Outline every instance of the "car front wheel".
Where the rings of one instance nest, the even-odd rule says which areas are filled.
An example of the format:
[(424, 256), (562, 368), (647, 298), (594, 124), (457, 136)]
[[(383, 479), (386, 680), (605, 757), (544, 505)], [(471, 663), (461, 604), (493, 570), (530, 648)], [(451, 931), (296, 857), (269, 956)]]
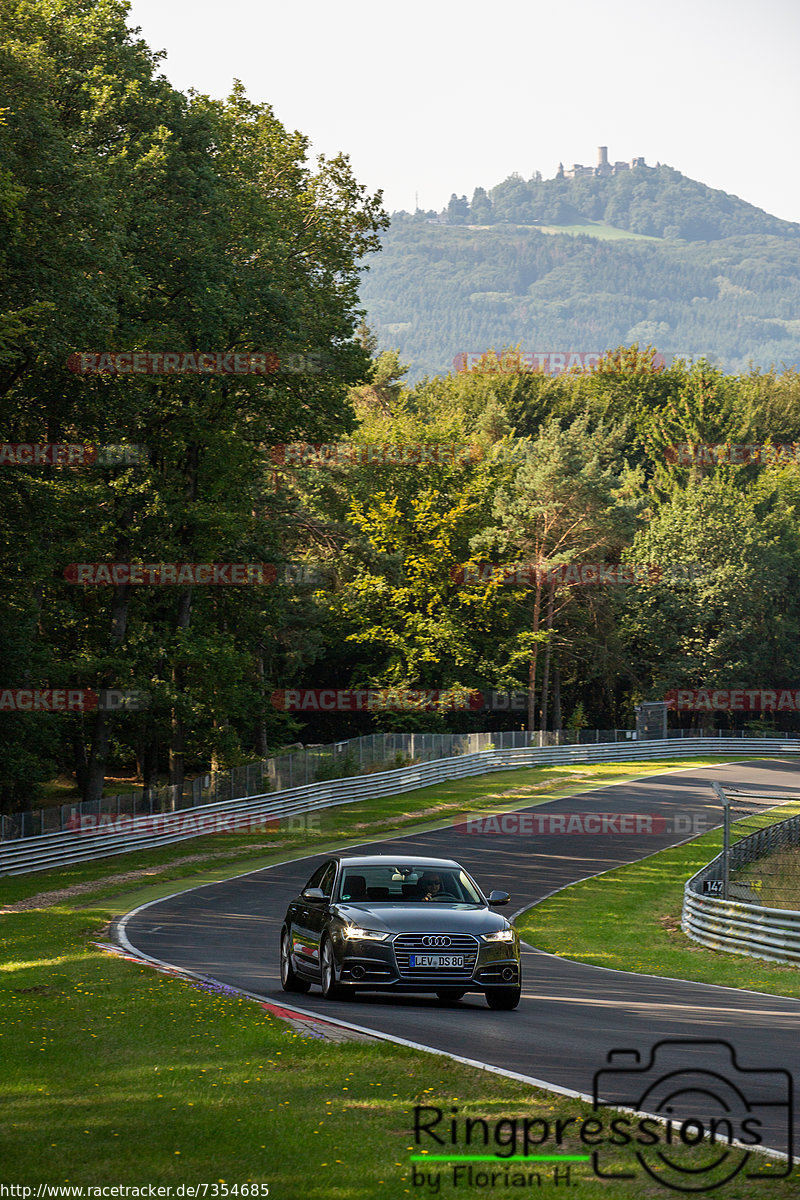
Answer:
[(488, 1006), (494, 1010), (507, 1011), (516, 1009), (520, 1001), (521, 995), (521, 987), (511, 988), (494, 989), (486, 993), (486, 998)]
[(280, 970), (282, 989), (288, 992), (307, 993), (311, 985), (297, 975), (292, 964), (288, 931), (284, 930), (281, 937), (280, 952)]
[(342, 990), (336, 981), (333, 949), (330, 939), (326, 937), (321, 946), (321, 983), (323, 996), (327, 999), (336, 999), (341, 997)]

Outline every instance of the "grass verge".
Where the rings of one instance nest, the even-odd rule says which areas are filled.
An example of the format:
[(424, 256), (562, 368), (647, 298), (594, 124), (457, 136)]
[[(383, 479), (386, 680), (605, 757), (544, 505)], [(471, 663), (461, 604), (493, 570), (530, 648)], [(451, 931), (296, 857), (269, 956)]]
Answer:
[[(700, 759), (539, 767), (495, 772), (486, 775), (441, 783), (393, 796), (360, 801), (280, 821), (264, 833), (222, 834), (195, 838), (153, 849), (26, 875), (0, 877), (0, 916), (4, 907), (36, 901), (43, 893), (55, 893), (54, 900), (63, 899), (65, 890), (81, 888), (95, 899), (122, 896), (126, 906), (117, 909), (117, 913), (177, 889), (167, 886), (186, 878), (188, 886), (252, 870), (275, 863), (381, 838), (444, 827), (461, 817), (490, 812), (512, 811), (561, 797), (674, 770), (719, 764), (719, 755)], [(149, 889), (139, 897), (142, 884)], [(136, 888), (135, 899), (128, 895)]]
[[(751, 957), (710, 950), (690, 940), (680, 929), (684, 887), (687, 880), (722, 851), (722, 830), (716, 829), (684, 845), (667, 849), (640, 861), (571, 886), (526, 911), (516, 922), (521, 936), (530, 944), (565, 958), (616, 969), (748, 989), (800, 999), (800, 969)], [(747, 819), (745, 832), (751, 833), (756, 826), (778, 822), (798, 811), (797, 805), (788, 805)]]
[[(412, 1154), (498, 1152), (492, 1133), (497, 1126), (504, 1154), (525, 1118), (534, 1123), (535, 1153), (580, 1155), (584, 1161), (559, 1164), (558, 1180), (579, 1200), (599, 1194), (588, 1157), (593, 1150), (575, 1135), (592, 1106), (442, 1058), (381, 1042), (336, 1044), (300, 1035), (252, 1001), (218, 994), (101, 952), (91, 941), (102, 936), (110, 911), (102, 906), (76, 913), (62, 906), (13, 914), (4, 919), (0, 976), (0, 1089), (4, 1114), (2, 1180), (16, 1185), (217, 1185), (218, 1191), (265, 1183), (279, 1200), (360, 1200), (432, 1193), (418, 1182), (422, 1175), (441, 1176), (440, 1194), (475, 1194), (471, 1188), (452, 1186), (453, 1166), (411, 1163)], [(457, 1108), (460, 1132), (455, 1144), (414, 1143), (414, 1106), (438, 1106), (447, 1121)], [(630, 1147), (610, 1146), (602, 1152), (605, 1169), (640, 1172)], [(664, 1193), (660, 1187), (648, 1191), (641, 1180), (616, 1182), (603, 1193), (618, 1200)], [(487, 1120), (491, 1140), (487, 1149), (463, 1138), (465, 1116)], [(508, 1171), (555, 1185), (555, 1163), (508, 1167)], [(797, 1177), (770, 1183), (770, 1197), (797, 1196)], [(719, 1196), (745, 1198), (753, 1184), (744, 1180), (718, 1189)], [(678, 1155), (685, 1166), (696, 1164), (699, 1151), (686, 1148)], [(501, 1181), (491, 1194), (506, 1193)]]

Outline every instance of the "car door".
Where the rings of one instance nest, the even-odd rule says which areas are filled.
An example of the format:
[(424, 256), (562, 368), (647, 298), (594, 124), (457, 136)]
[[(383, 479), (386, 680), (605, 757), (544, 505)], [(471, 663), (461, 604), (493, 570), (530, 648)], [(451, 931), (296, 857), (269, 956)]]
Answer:
[(311, 889), (321, 888), (324, 881), (330, 880), (330, 888), (327, 894), (329, 900), (332, 889), (332, 882), (335, 876), (335, 863), (328, 859), (315, 870), (292, 907), (290, 930), (291, 945), (297, 967), (313, 974), (319, 971), (319, 946), (321, 935), (322, 920), (328, 905), (324, 900), (310, 900), (308, 894)]
[(336, 873), (336, 862), (330, 862), (322, 874), (319, 881), (315, 886), (323, 893), (323, 898), (306, 899), (306, 932), (311, 960), (319, 970), (321, 940), (330, 912), (330, 905)]

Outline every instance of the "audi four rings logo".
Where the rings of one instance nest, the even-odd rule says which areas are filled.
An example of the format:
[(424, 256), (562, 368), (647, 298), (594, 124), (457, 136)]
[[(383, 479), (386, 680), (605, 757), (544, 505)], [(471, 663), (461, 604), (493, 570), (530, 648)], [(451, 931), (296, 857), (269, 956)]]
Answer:
[(451, 938), (446, 935), (426, 935), (421, 940), (423, 945), (429, 947), (436, 947), (449, 946), (451, 943)]

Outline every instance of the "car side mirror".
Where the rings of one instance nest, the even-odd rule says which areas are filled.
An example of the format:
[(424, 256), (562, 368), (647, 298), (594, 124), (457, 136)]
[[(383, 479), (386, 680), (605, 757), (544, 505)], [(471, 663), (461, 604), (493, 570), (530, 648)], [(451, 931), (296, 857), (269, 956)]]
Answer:
[(321, 888), (317, 887), (311, 887), (304, 890), (302, 894), (303, 898), (309, 900), (317, 902), (326, 900), (327, 898)]
[(506, 905), (510, 900), (510, 895), (508, 892), (500, 890), (492, 890), (488, 898), (488, 904), (494, 906)]

